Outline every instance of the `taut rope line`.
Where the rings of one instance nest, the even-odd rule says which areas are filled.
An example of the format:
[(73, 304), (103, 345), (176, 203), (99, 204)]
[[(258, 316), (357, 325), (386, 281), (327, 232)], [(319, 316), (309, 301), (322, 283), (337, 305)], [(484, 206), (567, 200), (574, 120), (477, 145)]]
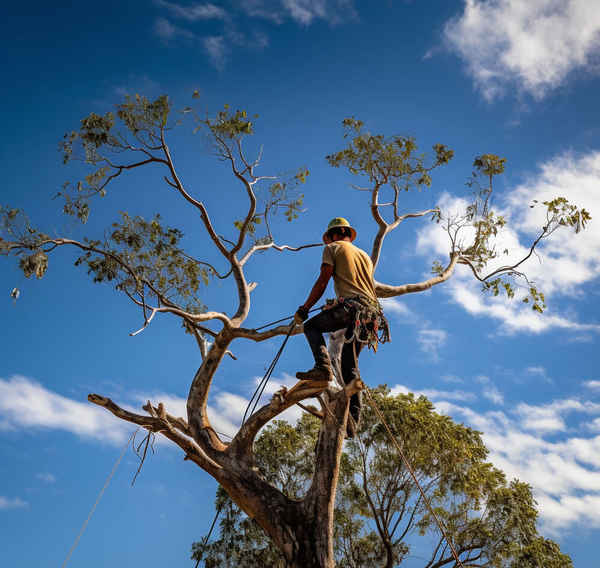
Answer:
[(61, 568), (65, 568), (66, 565), (79, 542), (96, 508), (125, 454), (130, 444), (139, 429), (138, 427), (131, 435), (114, 465), (104, 484), (104, 485), (99, 493), (97, 498), (89, 513), (80, 530), (63, 563)]

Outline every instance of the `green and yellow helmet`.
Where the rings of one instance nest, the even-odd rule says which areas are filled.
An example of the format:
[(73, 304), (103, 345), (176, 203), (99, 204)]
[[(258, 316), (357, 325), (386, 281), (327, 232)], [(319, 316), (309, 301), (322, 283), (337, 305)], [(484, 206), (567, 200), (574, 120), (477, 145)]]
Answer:
[(351, 234), (350, 236), (350, 240), (353, 241), (355, 240), (357, 234), (355, 229), (351, 226), (348, 220), (342, 217), (335, 217), (328, 223), (327, 229), (323, 235), (323, 242), (328, 243), (329, 241), (328, 236), (327, 236), (330, 229), (340, 227), (345, 227), (349, 229)]

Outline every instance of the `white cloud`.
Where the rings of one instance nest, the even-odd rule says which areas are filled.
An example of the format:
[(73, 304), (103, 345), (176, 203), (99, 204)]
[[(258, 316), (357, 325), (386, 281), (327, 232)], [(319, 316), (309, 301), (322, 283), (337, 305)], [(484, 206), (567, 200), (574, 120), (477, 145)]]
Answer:
[(175, 25), (165, 18), (157, 18), (154, 25), (154, 32), (162, 41), (166, 42), (177, 39), (192, 39), (195, 37), (193, 33)]
[(446, 23), (444, 34), (447, 45), (465, 60), (470, 74), (486, 99), (491, 100), (503, 94), (512, 84), (539, 99), (552, 89), (562, 84), (572, 70), (590, 68), (600, 51), (600, 12), (596, 3), (589, 0), (485, 0), (465, 0), (463, 13)]
[(525, 373), (533, 377), (537, 377), (549, 383), (553, 383), (552, 377), (549, 377), (545, 367), (537, 365), (539, 366), (530, 366), (525, 369)]
[(395, 298), (382, 298), (380, 302), (386, 314), (390, 314), (396, 317), (399, 321), (403, 321), (409, 323), (415, 323), (416, 319), (414, 312), (407, 307), (405, 303)]
[[(521, 291), (517, 289), (517, 298), (511, 302), (503, 296), (495, 297), (482, 295), (480, 286), (467, 267), (459, 266), (455, 274), (443, 287), (455, 301), (472, 315), (490, 317), (502, 323), (502, 331), (509, 333), (520, 331), (539, 333), (555, 327), (571, 332), (600, 332), (600, 326), (597, 322), (581, 323), (573, 313), (561, 313), (557, 308), (558, 298), (575, 300), (582, 294), (582, 286), (591, 282), (600, 276), (600, 224), (592, 220), (584, 231), (576, 234), (567, 229), (555, 233), (540, 244), (538, 257), (533, 256), (520, 267), (546, 296), (548, 308), (542, 316), (518, 300)], [(526, 255), (533, 240), (545, 222), (543, 207), (528, 207), (535, 198), (540, 202), (564, 195), (571, 202), (592, 212), (600, 210), (600, 152), (591, 152), (578, 158), (570, 154), (555, 157), (541, 165), (537, 174), (507, 193), (492, 206), (496, 212), (504, 215), (509, 224), (499, 232), (495, 241), (496, 251), (510, 250), (508, 256), (502, 254), (489, 265), (488, 270), (516, 261)], [(417, 241), (417, 252), (431, 257), (432, 252), (442, 258), (447, 258), (449, 247), (448, 236), (440, 225), (430, 225), (422, 228)], [(440, 204), (445, 213), (464, 211), (467, 204), (465, 200), (443, 194)]]
[(47, 472), (44, 472), (36, 474), (36, 478), (44, 482), (49, 484), (57, 482), (56, 481), (56, 477), (52, 474)]
[(496, 386), (492, 385), (483, 388), (482, 395), (493, 403), (501, 406), (504, 402), (504, 397), (502, 393), (498, 390)]
[(403, 394), (407, 394), (411, 392), (417, 396), (425, 396), (433, 401), (442, 399), (460, 401), (472, 401), (476, 398), (473, 393), (467, 392), (460, 390), (450, 391), (446, 391), (434, 389), (410, 390), (406, 387), (402, 385), (395, 385), (390, 391), (392, 395)]
[(106, 411), (90, 403), (73, 400), (51, 391), (39, 384), (22, 376), (14, 376), (7, 380), (0, 379), (0, 430), (25, 429), (35, 429), (42, 428), (68, 431), (79, 436), (92, 438), (111, 443), (123, 443), (133, 426), (119, 420)]
[(202, 39), (203, 46), (212, 64), (218, 69), (222, 69), (226, 61), (227, 49), (225, 42), (225, 38), (222, 36), (210, 36)]
[(183, 5), (173, 2), (169, 2), (165, 0), (156, 0), (156, 5), (166, 8), (171, 12), (173, 16), (192, 22), (201, 20), (218, 19), (222, 20), (227, 19), (228, 15), (224, 9), (211, 3), (203, 3), (205, 4), (196, 3), (188, 5)]
[(442, 329), (424, 328), (418, 331), (417, 340), (422, 351), (430, 356), (435, 361), (439, 361), (439, 350), (446, 344), (448, 333)]
[(566, 431), (566, 426), (563, 416), (571, 412), (576, 412), (590, 414), (600, 414), (600, 404), (588, 402), (583, 403), (574, 399), (566, 399), (540, 406), (534, 406), (524, 403), (522, 403), (516, 406), (515, 412), (521, 419), (521, 425), (523, 429), (538, 432), (549, 432)]
[(27, 507), (28, 503), (24, 501), (19, 498), (8, 498), (0, 495), (0, 510), (12, 509), (19, 508)]
[(460, 377), (451, 374), (441, 375), (440, 379), (445, 382), (450, 383), (455, 383), (459, 384), (464, 383), (464, 380)]
[(600, 433), (600, 417), (598, 417), (593, 420), (587, 424), (586, 423), (586, 428), (591, 431)]
[(337, 24), (345, 20), (355, 18), (357, 14), (352, 0), (242, 0), (241, 5), (242, 9), (251, 17), (263, 19), (279, 24), (288, 19), (305, 26), (312, 24), (316, 20), (323, 20), (331, 24)]
[[(52, 391), (34, 381), (22, 376), (14, 376), (7, 380), (0, 379), (0, 431), (19, 430), (51, 429), (67, 431), (79, 436), (118, 445), (123, 444), (135, 426), (117, 418), (104, 409), (90, 403), (74, 400)], [(231, 437), (237, 432), (249, 400), (242, 396), (224, 391), (215, 391), (208, 406), (208, 413), (212, 426), (219, 432)], [(155, 405), (162, 401), (167, 412), (176, 417), (187, 418), (186, 399), (176, 395), (160, 392), (131, 394), (127, 399), (134, 404), (119, 403), (121, 407), (134, 412), (140, 412), (140, 407), (149, 400)], [(271, 395), (283, 385), (290, 387), (297, 381), (285, 373), (282, 379), (273, 378), (268, 385), (258, 407), (266, 404)], [(300, 407), (292, 407), (277, 417), (295, 423), (302, 414)], [(52, 484), (56, 478), (50, 473), (37, 473), (36, 478)]]
[(600, 380), (591, 380), (583, 382), (583, 385), (588, 388), (594, 390), (600, 390)]

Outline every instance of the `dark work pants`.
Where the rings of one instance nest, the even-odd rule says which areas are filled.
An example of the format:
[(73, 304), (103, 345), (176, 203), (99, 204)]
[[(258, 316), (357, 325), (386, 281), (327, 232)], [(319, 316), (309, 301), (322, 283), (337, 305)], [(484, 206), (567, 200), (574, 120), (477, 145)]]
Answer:
[[(346, 309), (343, 305), (339, 304), (332, 308), (322, 311), (317, 315), (305, 322), (304, 331), (315, 360), (316, 367), (326, 367), (330, 366), (323, 333), (346, 329), (347, 339), (353, 331), (355, 309)], [(357, 362), (363, 344), (354, 340), (344, 344), (341, 357), (341, 367), (343, 379), (346, 385), (358, 376)], [(361, 404), (359, 394), (353, 394), (350, 400), (350, 412), (353, 418), (358, 421)], [(356, 353), (356, 361), (354, 353)]]

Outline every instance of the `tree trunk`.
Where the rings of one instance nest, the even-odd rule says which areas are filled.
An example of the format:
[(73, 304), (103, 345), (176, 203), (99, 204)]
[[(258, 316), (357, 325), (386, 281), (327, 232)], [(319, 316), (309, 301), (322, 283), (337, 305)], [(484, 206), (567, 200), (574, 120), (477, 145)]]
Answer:
[[(254, 466), (253, 459), (248, 463), (237, 454), (224, 472), (220, 482), (232, 499), (239, 506), (263, 528), (283, 554), (288, 568), (334, 568), (333, 526), (335, 498), (350, 396), (363, 385), (355, 380), (352, 385), (329, 398), (323, 420), (316, 449), (315, 471), (311, 485), (305, 497), (300, 500), (289, 499), (280, 491), (267, 483)], [(234, 454), (236, 448), (229, 448)]]

